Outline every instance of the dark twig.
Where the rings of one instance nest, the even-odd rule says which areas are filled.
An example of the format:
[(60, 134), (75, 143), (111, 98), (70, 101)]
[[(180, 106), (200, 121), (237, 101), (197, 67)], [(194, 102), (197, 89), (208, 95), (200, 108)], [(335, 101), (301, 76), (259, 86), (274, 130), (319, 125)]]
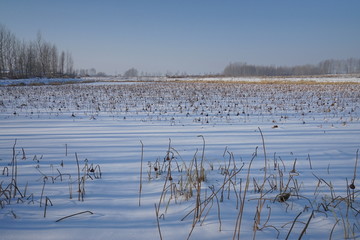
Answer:
[(89, 211), (85, 211), (81, 212), (69, 215), (59, 219), (54, 222), (59, 222), (65, 219), (75, 216), (82, 214), (87, 213), (93, 214), (93, 212)]
[(310, 222), (314, 215), (314, 211), (313, 210), (305, 226), (300, 235), (298, 239), (301, 239), (304, 234), (306, 231), (306, 230), (308, 227), (310, 223)]

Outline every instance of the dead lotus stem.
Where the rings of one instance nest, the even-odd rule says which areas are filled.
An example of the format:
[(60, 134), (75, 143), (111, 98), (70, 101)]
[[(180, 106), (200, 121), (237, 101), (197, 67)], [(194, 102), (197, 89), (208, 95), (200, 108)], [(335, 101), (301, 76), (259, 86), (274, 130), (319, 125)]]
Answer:
[[(221, 191), (220, 198), (220, 202), (223, 202), (224, 196), (224, 189), (225, 191), (224, 187)], [(228, 173), (226, 170), (224, 173), (224, 178), (223, 183), (226, 182), (227, 177)]]
[(100, 179), (102, 175), (101, 169), (99, 164), (97, 164), (94, 169), (94, 174), (95, 178), (96, 178)]
[[(234, 193), (236, 197), (236, 209), (238, 209), (239, 205), (239, 199), (240, 197), (238, 193), (237, 192), (236, 187), (236, 183), (234, 183), (231, 179), (230, 181), (233, 187)], [(241, 185), (241, 180), (240, 183)], [(228, 199), (230, 199), (229, 197)]]
[(84, 201), (85, 191), (85, 182), (86, 176), (83, 176), (81, 179), (81, 201)]
[(171, 183), (170, 185), (166, 187), (163, 201), (165, 202), (165, 198), (166, 194), (169, 190), (170, 188), (170, 197), (168, 199), (167, 203), (165, 207), (165, 213), (166, 213), (170, 204), (170, 202), (174, 197), (175, 201), (176, 204), (176, 192), (177, 190), (176, 185), (175, 183)]
[(199, 172), (198, 167), (197, 160), (196, 156), (194, 156), (195, 174), (196, 183), (195, 181), (196, 187), (196, 205), (194, 215), (194, 220), (193, 226), (195, 223), (199, 218), (199, 217), (201, 210), (200, 198), (201, 190), (201, 181), (199, 177)]
[(246, 182), (243, 195), (242, 203), (239, 210), (235, 226), (235, 230), (233, 236), (233, 240), (237, 238), (238, 239), (240, 239), (240, 236), (242, 219), (244, 208), (246, 196), (249, 187), (250, 179), (250, 174), (251, 166), (253, 162), (257, 155), (257, 148), (256, 146), (255, 152), (249, 164), (247, 175)]
[[(210, 207), (209, 207), (204, 216), (200, 224), (200, 226), (202, 226), (207, 217), (209, 213), (212, 208), (214, 200), (212, 198), (209, 202), (211, 203)], [(205, 209), (209, 204), (208, 202), (204, 208)]]
[(165, 201), (165, 197), (167, 190), (167, 188), (170, 186), (167, 186), (167, 182), (170, 180), (172, 180), (171, 175), (171, 159), (169, 159), (169, 164), (168, 162), (169, 166), (168, 168), (167, 177), (165, 179), (164, 186), (163, 184), (163, 189), (160, 197), (157, 211), (161, 210), (160, 209), (160, 206), (162, 201)]
[(44, 218), (46, 218), (46, 214), (48, 203), (49, 201), (50, 205), (50, 206), (54, 206), (53, 205), (50, 199), (46, 196), (45, 206), (44, 211)]
[(59, 174), (56, 178), (55, 176), (55, 180), (57, 177), (60, 177), (60, 181), (62, 182), (62, 176), (61, 172), (57, 169), (57, 170)]
[(256, 207), (256, 213), (254, 219), (254, 228), (253, 226), (254, 234), (254, 238), (255, 240), (256, 232), (256, 231), (260, 229), (259, 225), (261, 224), (261, 213), (266, 200), (267, 199), (264, 199), (262, 194), (258, 200), (258, 205)]
[[(203, 143), (202, 156), (201, 160), (200, 169), (203, 169), (203, 164), (205, 156), (205, 139), (203, 135), (198, 135), (199, 138), (200, 136), (203, 140)], [(204, 179), (205, 179), (205, 177), (201, 175), (201, 178)]]
[(341, 219), (337, 219), (337, 220), (333, 226), (330, 233), (329, 240), (333, 239), (332, 238), (333, 232), (336, 226), (340, 220)]
[(293, 167), (291, 171), (290, 172), (291, 174), (298, 175), (296, 171), (296, 165), (297, 159), (295, 158), (293, 165)]
[(293, 176), (291, 175), (289, 175), (289, 178), (287, 183), (283, 191), (281, 192), (287, 192), (287, 191), (289, 187), (289, 185), (291, 181), (293, 178)]
[(171, 150), (170, 152), (171, 146), (171, 140), (169, 137), (169, 142), (168, 149), (165, 159), (165, 161), (169, 161), (171, 158), (170, 159), (170, 154)]
[(78, 173), (78, 201), (80, 201), (81, 197), (81, 185), (80, 170), (79, 163), (77, 153), (75, 153), (76, 160)]
[(72, 199), (72, 185), (71, 176), (69, 176), (69, 184), (68, 182), (69, 190), (69, 198)]
[(310, 167), (311, 170), (312, 168), (312, 164), (311, 159), (309, 153), (308, 155), (308, 159)]
[[(175, 148), (171, 147), (171, 150), (175, 152), (180, 158), (182, 162), (182, 163), (185, 167), (186, 170), (186, 164), (183, 159), (179, 153)], [(176, 162), (176, 158), (175, 161), (177, 165), (178, 171), (180, 172), (183, 170), (181, 169), (180, 168), (180, 167), (177, 161)]]
[(267, 157), (266, 153), (265, 142), (263, 134), (260, 127), (258, 127), (259, 131), (261, 135), (263, 148), (264, 156), (264, 180), (262, 185), (261, 188), (262, 189), (264, 188), (265, 180), (267, 177)]
[[(188, 235), (187, 240), (190, 239), (191, 236), (194, 229), (195, 229), (196, 223), (199, 221), (200, 222), (202, 216), (203, 216), (203, 212), (204, 212), (206, 208), (210, 201), (212, 203), (211, 207), (213, 204), (213, 196), (210, 200), (209, 198), (205, 200), (202, 204), (203, 206), (204, 204), (204, 207), (200, 209), (200, 212), (198, 217), (197, 219), (195, 214), (194, 212), (193, 222), (191, 228), (191, 229)], [(205, 218), (206, 218), (206, 214), (204, 217)], [(213, 195), (216, 196), (216, 195), (217, 194)], [(195, 209), (197, 209), (196, 207)], [(204, 218), (203, 220), (205, 220)]]
[(220, 207), (219, 200), (216, 194), (214, 195), (216, 199), (218, 209), (217, 207), (218, 211), (216, 212), (218, 213), (219, 227), (219, 231), (223, 230), (222, 229), (221, 215), (220, 211)]
[(28, 186), (28, 182), (27, 181), (24, 189), (23, 197), (26, 197), (27, 190)]
[[(5, 166), (3, 169), (2, 174), (3, 175), (9, 176), (9, 168)], [(6, 175), (5, 173), (6, 171)]]
[(22, 148), (22, 153), (23, 155), (22, 160), (26, 160), (26, 156), (24, 148)]
[(310, 222), (314, 215), (314, 210), (313, 210), (305, 226), (300, 235), (298, 239), (301, 239), (304, 234), (306, 231), (310, 223)]
[(354, 169), (354, 175), (352, 181), (351, 185), (350, 183), (350, 188), (353, 189), (355, 189), (355, 183), (354, 183), (356, 178), (356, 174), (357, 168), (358, 159), (359, 149), (357, 149), (356, 156), (355, 164)]
[(289, 231), (285, 239), (285, 240), (289, 239), (290, 234), (294, 226), (297, 221), (297, 220), (302, 213), (301, 211), (295, 218), (293, 221)]
[(40, 208), (42, 205), (42, 200), (45, 187), (46, 183), (46, 182), (48, 178), (45, 176), (43, 179), (43, 184), (40, 200)]
[[(17, 139), (16, 138), (12, 149), (12, 153), (11, 172), (11, 176), (12, 180), (14, 183), (14, 187), (18, 186), (17, 185), (17, 168), (16, 153), (15, 149), (17, 141)], [(10, 198), (15, 197), (16, 195), (16, 190), (14, 190), (14, 194), (12, 196), (13, 185), (11, 185), (10, 188)]]
[[(272, 225), (268, 225), (269, 220), (270, 222), (271, 212), (271, 207), (267, 206), (267, 207), (269, 210), (268, 216), (265, 222), (262, 227), (257, 230), (261, 230), (260, 231), (266, 228), (272, 228), (276, 230), (277, 231), (277, 235), (276, 239), (277, 237), (277, 240), (280, 234), (280, 232), (277, 227), (276, 227)], [(255, 231), (254, 234), (254, 238), (255, 240), (256, 233)]]
[(142, 178), (143, 164), (143, 160), (144, 146), (142, 141), (140, 139), (141, 147), (142, 145), (141, 150), (141, 157), (140, 172), (140, 179), (139, 194), (139, 200), (138, 204), (139, 206), (141, 205), (141, 201), (142, 185)]
[(160, 240), (164, 239), (162, 237), (161, 228), (160, 230), (159, 215), (159, 206), (158, 208), (155, 202), (154, 206), (155, 204), (155, 209), (157, 224), (159, 234)]
[(258, 186), (258, 185), (255, 179), (254, 180), (255, 184), (253, 185), (257, 186), (258, 190), (259, 193), (260, 191), (260, 197), (258, 200), (258, 205), (257, 205), (255, 217), (254, 222), (254, 239), (256, 235), (256, 231), (260, 228), (259, 227), (261, 220), (261, 215), (262, 209), (264, 205), (266, 200), (264, 200), (262, 199), (264, 195), (263, 194), (264, 187), (266, 183), (267, 179), (267, 167), (268, 169), (267, 162), (267, 157), (266, 153), (265, 142), (263, 134), (260, 127), (258, 127), (259, 131), (261, 135), (263, 148), (264, 156), (264, 177), (261, 186)]

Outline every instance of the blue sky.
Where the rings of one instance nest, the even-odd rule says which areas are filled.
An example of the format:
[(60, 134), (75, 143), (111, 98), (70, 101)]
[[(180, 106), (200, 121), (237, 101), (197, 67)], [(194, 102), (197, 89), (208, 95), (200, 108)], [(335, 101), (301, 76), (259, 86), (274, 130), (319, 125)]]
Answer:
[(165, 0), (6, 0), (0, 0), (0, 23), (4, 25), (20, 39), (35, 40), (39, 30), (44, 39), (56, 45), (59, 49), (71, 52), (75, 63), (75, 68), (91, 68), (111, 74), (122, 73), (133, 66), (140, 71), (151, 73), (184, 72), (191, 74), (218, 73), (230, 62), (243, 62), (260, 65), (282, 65), (315, 64), (324, 59), (345, 59), (351, 57), (360, 58), (360, 0), (332, 0), (243, 0), (183, 0), (179, 1)]

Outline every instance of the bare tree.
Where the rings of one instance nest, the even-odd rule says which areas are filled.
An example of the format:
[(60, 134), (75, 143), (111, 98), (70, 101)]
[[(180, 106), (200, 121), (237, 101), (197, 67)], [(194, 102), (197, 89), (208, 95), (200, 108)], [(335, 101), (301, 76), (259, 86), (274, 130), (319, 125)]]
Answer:
[(67, 75), (74, 75), (74, 71), (73, 66), (74, 64), (71, 53), (67, 51), (65, 57), (66, 74)]
[(3, 63), (2, 72), (7, 76), (13, 77), (15, 73), (16, 55), (16, 39), (14, 35), (9, 31), (5, 29), (3, 32), (2, 43), (2, 58), (1, 56)]
[(90, 76), (95, 76), (96, 74), (96, 69), (95, 68), (91, 68), (88, 73)]
[(5, 61), (4, 57), (5, 53), (5, 36), (7, 31), (5, 27), (4, 26), (0, 24), (0, 77), (4, 77), (5, 73)]
[(133, 77), (137, 77), (138, 75), (138, 70), (134, 68), (132, 68), (128, 69), (126, 72), (125, 70), (124, 77), (130, 78)]
[(17, 51), (16, 58), (16, 63), (15, 63), (17, 71), (16, 72), (16, 77), (22, 77), (20, 78), (27, 77), (26, 64), (27, 58), (26, 53), (27, 55), (26, 47), (27, 47), (25, 43), (24, 42), (22, 43), (18, 42), (18, 43), (16, 46), (16, 53)]
[(58, 75), (58, 54), (57, 47), (54, 45), (53, 45), (50, 51), (50, 68), (51, 76), (55, 76)]
[(20, 42), (5, 26), (0, 24), (0, 77), (14, 78), (27, 77), (45, 77), (64, 76), (66, 70), (67, 75), (74, 75), (74, 63), (70, 52), (65, 53), (63, 50), (59, 56), (56, 45), (44, 41), (40, 32), (38, 32), (36, 40), (27, 43), (24, 41)]
[(62, 51), (59, 58), (59, 71), (61, 75), (63, 75), (65, 70), (65, 53), (66, 52)]

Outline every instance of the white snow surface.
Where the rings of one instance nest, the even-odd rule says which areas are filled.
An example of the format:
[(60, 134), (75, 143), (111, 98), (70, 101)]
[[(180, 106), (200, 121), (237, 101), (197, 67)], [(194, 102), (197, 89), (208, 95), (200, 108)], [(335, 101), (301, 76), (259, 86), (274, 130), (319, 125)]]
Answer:
[[(243, 205), (240, 239), (274, 239), (297, 238), (303, 233), (302, 239), (339, 239), (360, 237), (360, 207), (358, 187), (359, 167), (355, 167), (360, 141), (360, 87), (356, 83), (332, 84), (253, 84), (210, 82), (162, 82), (115, 84), (111, 83), (31, 86), (0, 86), (0, 201), (0, 239), (160, 239), (158, 220), (162, 239), (187, 239), (191, 232), (190, 239), (233, 239), (238, 214)], [(201, 184), (200, 198), (204, 212), (192, 231), (196, 199), (196, 184), (192, 188), (194, 196), (186, 198), (186, 188), (180, 183), (189, 176), (186, 171), (196, 159), (198, 165), (203, 159), (206, 179)], [(85, 175), (84, 198), (78, 200), (78, 176), (76, 155), (78, 159), (81, 177)], [(17, 196), (9, 198), (12, 178), (16, 173)], [(286, 202), (278, 202), (281, 191), (292, 193)], [(226, 171), (240, 172), (227, 181), (221, 198), (221, 187), (229, 176)], [(163, 174), (157, 175), (154, 169), (157, 163), (162, 166)], [(254, 232), (254, 219), (259, 216), (258, 230)], [(353, 179), (356, 187), (353, 191), (348, 187)], [(165, 186), (167, 190), (164, 201), (160, 201)], [(84, 173), (86, 165), (95, 170)], [(171, 182), (168, 174), (169, 162), (172, 174)], [(218, 193), (210, 200), (212, 189)], [(159, 218), (156, 217), (155, 204), (159, 209)], [(142, 180), (141, 196), (139, 199), (140, 179)], [(141, 159), (143, 163), (141, 178), (140, 173)], [(248, 175), (251, 158), (253, 161)], [(258, 192), (263, 182), (263, 190)]]

